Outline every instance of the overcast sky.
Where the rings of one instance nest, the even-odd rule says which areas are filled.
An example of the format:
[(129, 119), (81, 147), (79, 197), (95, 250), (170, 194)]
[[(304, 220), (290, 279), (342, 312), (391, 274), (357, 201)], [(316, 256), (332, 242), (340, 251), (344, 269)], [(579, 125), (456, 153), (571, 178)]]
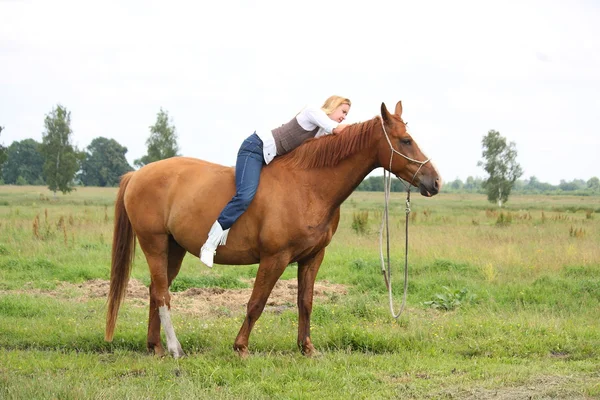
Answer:
[(83, 149), (97, 136), (112, 138), (128, 148), (129, 162), (146, 154), (146, 139), (161, 107), (169, 112), (177, 131), (181, 154), (233, 166), (240, 142), (255, 130), (271, 129), (289, 120), (306, 105), (318, 105), (333, 93), (348, 97), (354, 102), (347, 121), (358, 122), (377, 116), (382, 101), (392, 108), (401, 99), (412, 136), (435, 162), (446, 181), (486, 175), (476, 162), (481, 159), (481, 139), (491, 128), (515, 143), (525, 179), (531, 176), (556, 185), (560, 180), (587, 179), (600, 175), (600, 1), (379, 1), (274, 0), (270, 1), (36, 1), (0, 0), (0, 125), (5, 127), (0, 140), (6, 147), (14, 141), (29, 138), (41, 141), (44, 117), (58, 103), (71, 111), (74, 144)]

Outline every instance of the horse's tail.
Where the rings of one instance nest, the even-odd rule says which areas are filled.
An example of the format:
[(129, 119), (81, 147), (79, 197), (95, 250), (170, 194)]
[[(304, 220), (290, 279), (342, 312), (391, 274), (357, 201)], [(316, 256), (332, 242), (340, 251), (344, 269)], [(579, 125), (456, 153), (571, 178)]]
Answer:
[(125, 296), (135, 251), (135, 241), (136, 237), (124, 205), (124, 197), (126, 189), (134, 172), (130, 172), (122, 176), (115, 206), (115, 216), (113, 238), (110, 286), (108, 297), (108, 306), (106, 318), (106, 322), (105, 341), (112, 341), (119, 309), (122, 301)]

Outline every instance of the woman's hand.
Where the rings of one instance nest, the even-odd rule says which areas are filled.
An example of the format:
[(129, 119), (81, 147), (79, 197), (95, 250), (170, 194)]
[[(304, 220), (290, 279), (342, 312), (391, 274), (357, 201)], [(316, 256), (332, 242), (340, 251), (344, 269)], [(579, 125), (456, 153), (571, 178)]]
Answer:
[(349, 124), (339, 124), (337, 127), (332, 130), (332, 133), (337, 134), (342, 132), (348, 125)]

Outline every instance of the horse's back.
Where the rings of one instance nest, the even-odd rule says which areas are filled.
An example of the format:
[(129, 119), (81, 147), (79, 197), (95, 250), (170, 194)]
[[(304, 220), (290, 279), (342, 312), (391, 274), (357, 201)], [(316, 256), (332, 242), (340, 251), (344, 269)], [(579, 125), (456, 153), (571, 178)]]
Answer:
[(141, 180), (164, 179), (165, 175), (171, 177), (175, 175), (179, 177), (184, 176), (194, 176), (199, 179), (209, 173), (226, 174), (233, 174), (233, 167), (228, 167), (218, 164), (199, 159), (187, 157), (174, 157), (154, 162), (146, 165), (135, 172), (136, 179)]
[[(151, 163), (134, 172), (128, 187), (128, 196), (126, 193), (126, 202), (131, 202), (132, 196), (143, 196), (146, 203), (150, 200), (170, 203), (174, 201), (190, 200), (201, 198), (214, 191), (216, 186), (223, 187), (223, 182), (234, 182), (234, 172), (233, 168), (197, 159), (185, 157), (175, 157)], [(233, 195), (227, 194), (229, 198)]]
[(235, 194), (234, 168), (197, 159), (185, 157), (174, 157), (149, 164), (134, 172), (129, 182), (125, 195), (125, 207), (138, 236), (141, 231), (156, 234), (171, 233), (180, 244), (192, 251), (189, 247), (195, 249), (198, 239), (192, 238), (204, 236), (225, 205)]

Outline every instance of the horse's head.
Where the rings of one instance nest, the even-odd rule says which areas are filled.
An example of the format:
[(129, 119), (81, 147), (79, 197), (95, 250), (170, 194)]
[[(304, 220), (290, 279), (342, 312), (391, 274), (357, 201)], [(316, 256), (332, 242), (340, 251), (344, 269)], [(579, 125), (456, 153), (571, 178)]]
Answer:
[(396, 105), (395, 114), (391, 114), (387, 109), (383, 102), (381, 106), (382, 128), (382, 138), (380, 141), (378, 156), (380, 164), (387, 170), (409, 183), (419, 188), (422, 195), (429, 197), (438, 193), (442, 185), (441, 177), (435, 167), (423, 153), (411, 136), (407, 131), (406, 123), (402, 119), (402, 105), (400, 101)]

